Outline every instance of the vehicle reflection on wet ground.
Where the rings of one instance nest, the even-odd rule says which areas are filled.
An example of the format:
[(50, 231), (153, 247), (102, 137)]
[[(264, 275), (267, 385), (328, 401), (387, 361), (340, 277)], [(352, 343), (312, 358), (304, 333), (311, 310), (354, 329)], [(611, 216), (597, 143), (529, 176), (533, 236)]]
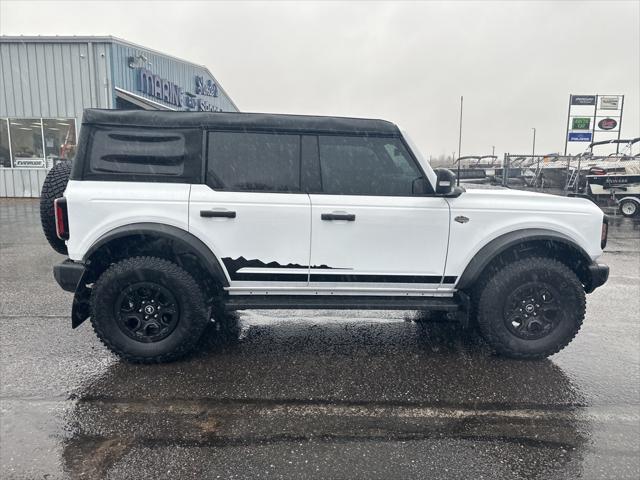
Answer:
[(222, 328), (211, 327), (194, 356), (173, 364), (146, 366), (125, 364), (113, 356), (97, 341), (88, 322), (73, 332), (69, 325), (70, 295), (58, 290), (49, 271), (59, 257), (48, 249), (39, 232), (36, 202), (3, 200), (0, 204), (2, 262), (0, 322), (0, 402), (2, 408), (0, 470), (1, 478), (335, 478), (638, 478), (640, 427), (640, 221), (612, 218), (609, 245), (603, 261), (611, 266), (611, 280), (589, 297), (585, 326), (571, 345), (547, 361), (521, 362), (495, 357), (482, 342), (451, 324), (416, 322), (417, 314), (404, 312), (244, 311)]

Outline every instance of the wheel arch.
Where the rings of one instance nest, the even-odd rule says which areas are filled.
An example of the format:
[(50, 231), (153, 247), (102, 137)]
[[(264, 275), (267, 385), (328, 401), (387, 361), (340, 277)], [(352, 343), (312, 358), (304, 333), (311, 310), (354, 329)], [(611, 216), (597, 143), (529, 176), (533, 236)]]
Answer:
[(629, 195), (618, 199), (619, 204), (620, 202), (629, 200), (634, 202), (640, 205), (640, 198), (635, 196)]
[[(147, 222), (124, 225), (113, 229), (96, 240), (83, 256), (83, 260), (88, 266), (109, 262), (115, 258), (120, 258), (128, 252), (133, 252), (137, 255), (148, 253), (165, 258), (169, 256), (168, 260), (175, 260), (175, 257), (192, 256), (198, 260), (196, 264), (188, 266), (187, 270), (199, 269), (223, 287), (229, 286), (228, 280), (218, 259), (208, 246), (194, 235), (180, 228), (163, 224)], [(165, 251), (153, 251), (159, 249)]]
[(569, 267), (578, 277), (588, 292), (592, 291), (592, 280), (589, 266), (593, 263), (587, 252), (572, 239), (566, 235), (557, 231), (542, 229), (523, 229), (504, 234), (490, 241), (479, 250), (465, 268), (456, 286), (460, 290), (467, 290), (472, 289), (478, 280), (489, 272), (503, 264), (518, 258), (535, 255), (540, 255), (557, 259)]

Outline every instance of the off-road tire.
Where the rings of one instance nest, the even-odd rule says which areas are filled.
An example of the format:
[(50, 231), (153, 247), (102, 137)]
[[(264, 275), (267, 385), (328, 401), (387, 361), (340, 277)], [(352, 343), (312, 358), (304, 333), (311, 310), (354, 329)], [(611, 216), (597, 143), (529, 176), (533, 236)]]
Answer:
[[(622, 215), (626, 217), (632, 218), (637, 216), (640, 209), (640, 204), (633, 200), (628, 199), (620, 202), (619, 206), (619, 210)], [(627, 212), (624, 211), (626, 206), (633, 207), (633, 208), (627, 208)]]
[(57, 237), (56, 232), (54, 205), (54, 200), (63, 196), (65, 190), (68, 182), (71, 169), (71, 163), (66, 161), (57, 164), (49, 171), (45, 178), (41, 192), (40, 205), (40, 216), (42, 228), (45, 236), (48, 242), (55, 251), (64, 255), (68, 254), (66, 245), (64, 241)]
[[(580, 329), (585, 315), (586, 303), (584, 288), (574, 272), (562, 263), (553, 259), (541, 257), (533, 257), (516, 261), (507, 265), (490, 276), (484, 286), (476, 291), (475, 307), (477, 314), (477, 319), (481, 334), (487, 343), (500, 355), (516, 359), (539, 359), (555, 354), (571, 342)], [(559, 304), (562, 317), (556, 326), (544, 337), (537, 339), (523, 339), (512, 333), (506, 326), (505, 317), (507, 297), (520, 286), (533, 281), (541, 282), (549, 285), (559, 293)]]
[[(101, 275), (94, 286), (91, 298), (91, 322), (94, 330), (100, 340), (113, 352), (125, 360), (135, 363), (160, 363), (173, 361), (190, 353), (196, 346), (209, 321), (208, 311), (201, 288), (189, 273), (174, 263), (163, 259), (152, 257), (132, 257), (114, 264)], [(146, 343), (136, 340), (125, 334), (117, 323), (116, 318), (117, 297), (128, 286), (142, 281), (152, 282), (165, 288), (173, 294), (179, 306), (179, 319), (177, 324), (168, 336), (156, 342)]]

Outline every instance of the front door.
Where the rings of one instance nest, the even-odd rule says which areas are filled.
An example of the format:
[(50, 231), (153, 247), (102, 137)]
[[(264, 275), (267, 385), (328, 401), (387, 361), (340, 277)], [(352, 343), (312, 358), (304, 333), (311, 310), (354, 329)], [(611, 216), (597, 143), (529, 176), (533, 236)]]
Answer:
[(311, 194), (311, 235), (310, 287), (326, 292), (337, 291), (382, 295), (432, 292), (452, 280), (443, 278), (449, 231), (449, 208), (445, 199), (432, 195), (413, 195), (415, 182), (423, 173), (400, 139), (350, 136), (318, 136), (320, 167), (321, 193)]
[(235, 132), (210, 132), (208, 136), (206, 185), (193, 185), (191, 189), (189, 211), (189, 230), (203, 240), (222, 262), (228, 276), (231, 294), (283, 290), (308, 286), (308, 266), (310, 251), (310, 197), (302, 191), (300, 184), (300, 135)]

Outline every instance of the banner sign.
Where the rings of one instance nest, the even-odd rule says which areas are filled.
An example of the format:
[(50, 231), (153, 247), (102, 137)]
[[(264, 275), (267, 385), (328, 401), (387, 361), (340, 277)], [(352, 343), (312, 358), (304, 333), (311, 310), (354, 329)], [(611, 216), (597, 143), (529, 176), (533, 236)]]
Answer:
[(619, 110), (619, 102), (620, 98), (617, 96), (600, 96), (600, 109), (607, 110)]
[(596, 105), (596, 95), (572, 95), (571, 98), (571, 105)]
[(572, 130), (590, 130), (591, 122), (591, 118), (583, 117), (574, 117), (572, 120)]
[(601, 120), (600, 120), (597, 125), (599, 129), (607, 131), (615, 129), (617, 127), (618, 123), (615, 119), (611, 118), (605, 118)]
[(13, 163), (14, 167), (21, 168), (45, 168), (45, 158), (15, 158)]
[(592, 133), (590, 132), (569, 132), (568, 137), (568, 141), (573, 142), (591, 142), (592, 140)]

